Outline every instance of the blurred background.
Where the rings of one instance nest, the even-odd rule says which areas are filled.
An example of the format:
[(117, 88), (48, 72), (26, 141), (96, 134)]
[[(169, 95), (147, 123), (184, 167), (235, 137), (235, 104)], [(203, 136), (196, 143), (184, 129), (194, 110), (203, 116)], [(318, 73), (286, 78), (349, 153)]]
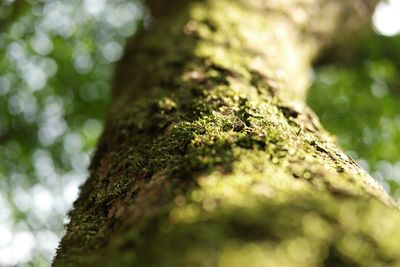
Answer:
[[(78, 193), (78, 187), (86, 177), (91, 155), (101, 132), (111, 88), (113, 65), (122, 55), (125, 40), (134, 34), (138, 25), (144, 20), (146, 12), (142, 2), (138, 0), (71, 0), (67, 1), (49, 0), (33, 1), (23, 0), (0, 0), (0, 266), (49, 266), (63, 230), (63, 225), (68, 222), (67, 213)], [(338, 63), (316, 68), (312, 73), (314, 83), (309, 95), (308, 103), (320, 116), (322, 123), (329, 131), (337, 136), (340, 144), (360, 165), (374, 176), (396, 200), (400, 202), (400, 39), (400, 0), (382, 1), (373, 17), (376, 34), (370, 36), (345, 63)]]

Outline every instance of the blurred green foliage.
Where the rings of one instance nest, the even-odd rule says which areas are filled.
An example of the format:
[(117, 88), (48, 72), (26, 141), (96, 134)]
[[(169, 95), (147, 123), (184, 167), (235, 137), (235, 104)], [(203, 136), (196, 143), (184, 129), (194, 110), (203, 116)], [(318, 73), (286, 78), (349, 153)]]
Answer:
[(372, 174), (377, 180), (381, 182), (388, 191), (398, 199), (400, 195), (399, 187), (400, 179), (400, 45), (400, 37), (386, 37), (373, 35), (361, 43), (357, 50), (349, 60), (348, 64), (335, 64), (319, 68), (315, 74), (315, 81), (308, 95), (308, 101), (311, 106), (319, 115), (322, 123), (332, 134), (337, 136), (339, 142), (342, 146), (353, 158), (357, 159), (361, 166)]
[[(135, 33), (138, 24), (146, 16), (140, 0), (98, 0), (40, 1), (0, 0), (0, 238), (0, 266), (48, 266), (63, 230), (66, 214), (77, 194), (79, 185), (86, 177), (90, 157), (102, 128), (102, 121), (106, 113), (112, 81), (113, 63), (120, 58), (126, 38)], [(319, 68), (315, 74), (315, 82), (309, 96), (309, 104), (320, 114), (322, 122), (338, 139), (342, 146), (365, 168), (398, 198), (400, 198), (400, 115), (399, 111), (400, 89), (399, 61), (400, 57), (400, 38), (386, 38), (373, 35), (358, 49), (348, 65), (342, 66), (337, 64)]]
[(143, 15), (143, 7), (140, 1), (116, 0), (109, 2), (102, 0), (37, 1), (2, 0), (0, 4), (0, 235), (0, 266), (48, 266), (63, 231), (63, 224), (67, 219), (66, 214), (77, 194), (79, 185), (86, 177), (90, 157), (102, 129), (102, 121), (106, 113), (112, 77), (113, 63), (121, 57), (125, 39), (134, 33)]

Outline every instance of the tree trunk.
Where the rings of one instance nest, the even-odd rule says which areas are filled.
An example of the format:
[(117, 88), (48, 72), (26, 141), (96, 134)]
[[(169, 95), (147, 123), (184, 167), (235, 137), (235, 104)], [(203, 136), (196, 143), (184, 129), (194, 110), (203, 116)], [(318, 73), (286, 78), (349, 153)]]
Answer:
[(339, 150), (333, 138), (322, 129), (316, 117), (304, 103), (309, 77), (310, 64), (322, 49), (332, 43), (342, 43), (367, 23), (375, 3), (358, 0), (281, 0), (237, 0), (181, 1), (153, 0), (148, 3), (156, 18), (148, 30), (142, 32), (127, 46), (125, 56), (118, 64), (113, 98), (106, 126), (91, 165), (91, 176), (82, 187), (79, 199), (75, 202), (70, 221), (54, 262), (54, 266), (266, 266), (300, 267), (325, 266), (400, 266), (400, 214), (397, 207), (376, 182), (351, 159)]

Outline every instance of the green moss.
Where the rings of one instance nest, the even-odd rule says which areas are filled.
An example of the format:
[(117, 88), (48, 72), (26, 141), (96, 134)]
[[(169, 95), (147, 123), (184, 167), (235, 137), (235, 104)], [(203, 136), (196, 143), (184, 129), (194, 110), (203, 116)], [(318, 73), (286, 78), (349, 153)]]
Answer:
[[(361, 210), (361, 215), (375, 222), (375, 204), (388, 213), (393, 212), (393, 221), (398, 221), (398, 213), (380, 202), (391, 204), (389, 197), (350, 159), (338, 150), (329, 135), (317, 125), (315, 115), (306, 108), (293, 102), (301, 89), (298, 84), (288, 85), (278, 77), (279, 68), (291, 78), (304, 75), (310, 59), (307, 49), (298, 60), (300, 73), (293, 73), (282, 61), (291, 54), (292, 49), (301, 49), (308, 41), (299, 43), (293, 25), (279, 15), (267, 16), (241, 4), (222, 0), (190, 5), (174, 15), (174, 19), (161, 20), (151, 33), (141, 36), (126, 49), (130, 51), (120, 64), (117, 79), (115, 99), (111, 108), (107, 125), (91, 168), (91, 176), (82, 188), (55, 262), (55, 266), (214, 266), (246, 266), (250, 261), (256, 266), (317, 266), (325, 262), (330, 266), (344, 266), (348, 263), (363, 266), (381, 266), (384, 262), (398, 260), (396, 252), (386, 255), (381, 243), (368, 242), (360, 254), (354, 253), (352, 244), (371, 239), (376, 228), (365, 230), (361, 219), (354, 219), (354, 231), (345, 224), (352, 218), (351, 211), (342, 219), (341, 210), (347, 205)], [(361, 261), (372, 248), (378, 249), (380, 254)], [(285, 29), (287, 39), (281, 40), (275, 29)], [(256, 36), (264, 26), (272, 30), (264, 36)], [(387, 243), (389, 247), (385, 251), (396, 251), (397, 244)], [(272, 40), (267, 50), (264, 40)], [(284, 58), (273, 59), (276, 52)], [(396, 233), (396, 229), (390, 227), (390, 234)]]
[[(345, 195), (328, 195), (323, 191), (317, 191), (307, 182), (300, 180), (294, 180), (271, 165), (268, 169), (263, 168), (257, 171), (250, 169), (240, 173), (234, 172), (227, 175), (220, 171), (198, 178), (199, 186), (183, 195), (175, 196), (174, 204), (156, 213), (135, 229), (120, 229), (122, 235), (117, 235), (104, 250), (91, 254), (79, 260), (78, 264), (93, 266), (100, 263), (104, 266), (247, 266), (345, 266), (387, 266), (387, 262), (396, 265), (400, 248), (396, 236), (400, 234), (397, 225), (400, 221), (400, 214), (375, 199)], [(273, 179), (266, 180), (263, 172), (274, 173)], [(289, 187), (285, 182), (297, 184)], [(99, 262), (98, 253), (103, 255)], [(251, 171), (251, 175), (246, 175), (246, 171)]]

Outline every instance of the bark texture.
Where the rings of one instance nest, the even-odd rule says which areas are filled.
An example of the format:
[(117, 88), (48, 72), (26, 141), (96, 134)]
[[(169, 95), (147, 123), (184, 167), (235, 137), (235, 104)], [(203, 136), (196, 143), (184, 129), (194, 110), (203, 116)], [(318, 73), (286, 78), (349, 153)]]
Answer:
[(250, 0), (171, 1), (149, 0), (150, 8), (157, 17), (149, 30), (141, 33), (127, 47), (125, 56), (118, 65), (113, 99), (106, 126), (91, 166), (91, 176), (83, 186), (54, 262), (54, 266), (281, 266), (287, 267), (340, 266), (400, 266), (400, 213), (397, 207), (376, 182), (351, 159), (339, 150), (333, 138), (321, 128), (316, 117), (303, 101), (307, 90), (310, 65), (317, 54), (328, 44), (350, 36), (368, 22), (374, 3), (365, 1), (311, 0), (274, 1)]

